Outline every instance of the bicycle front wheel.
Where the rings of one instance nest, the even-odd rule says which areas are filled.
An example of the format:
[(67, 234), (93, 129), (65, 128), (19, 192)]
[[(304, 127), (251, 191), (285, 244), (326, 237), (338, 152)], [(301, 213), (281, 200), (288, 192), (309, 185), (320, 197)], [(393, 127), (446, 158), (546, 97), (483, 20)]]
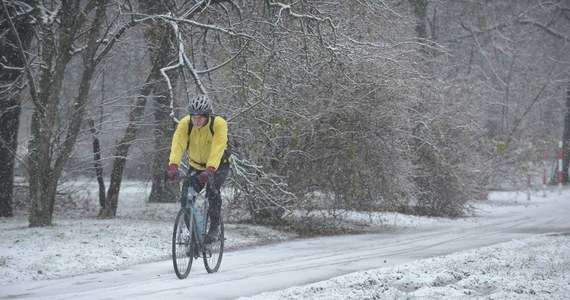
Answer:
[(179, 279), (183, 279), (187, 277), (190, 271), (194, 257), (194, 250), (196, 246), (194, 235), (192, 233), (192, 215), (188, 208), (181, 208), (177, 215), (174, 226), (172, 241), (172, 257), (174, 269), (176, 274)]
[[(224, 244), (224, 225), (222, 216), (220, 216), (219, 225), (219, 238), (216, 242), (209, 244), (205, 244), (205, 250), (203, 253), (203, 258), (205, 267), (208, 273), (212, 273), (217, 272), (221, 264), (223, 254)], [(210, 221), (208, 217), (208, 224), (208, 228), (210, 225)]]

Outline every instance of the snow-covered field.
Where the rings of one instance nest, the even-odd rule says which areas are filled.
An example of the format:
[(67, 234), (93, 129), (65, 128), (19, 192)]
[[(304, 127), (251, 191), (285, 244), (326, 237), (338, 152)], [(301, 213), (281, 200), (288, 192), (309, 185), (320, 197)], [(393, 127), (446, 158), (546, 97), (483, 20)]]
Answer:
[[(531, 237), (458, 253), (419, 260), (399, 265), (353, 273), (303, 286), (299, 286), (241, 299), (570, 299), (570, 228), (563, 228), (558, 232), (541, 232)], [(56, 216), (54, 222), (56, 226), (45, 228), (28, 228), (25, 216), (0, 219), (0, 299), (24, 299), (25, 295), (19, 298), (10, 286), (24, 282), (62, 278), (83, 274), (123, 269), (136, 264), (169, 260), (172, 220), (180, 204), (145, 204), (145, 190), (134, 186), (123, 188), (117, 219), (101, 220), (83, 217)], [(227, 251), (298, 238), (291, 234), (260, 226), (237, 224), (226, 224)], [(537, 206), (570, 201), (570, 190), (565, 190), (559, 195), (557, 191), (547, 193), (547, 197), (542, 197), (542, 192), (534, 194), (529, 202), (525, 193), (499, 192), (493, 193), (490, 200), (478, 206), (480, 213), (505, 209), (515, 206)], [(363, 218), (378, 228), (401, 228), (425, 230), (435, 226), (453, 226), (454, 222), (461, 222), (466, 220), (454, 220), (412, 217), (399, 214), (386, 213), (363, 216), (354, 214), (354, 218)], [(86, 199), (82, 207), (97, 206)], [(565, 204), (561, 210), (570, 207)]]

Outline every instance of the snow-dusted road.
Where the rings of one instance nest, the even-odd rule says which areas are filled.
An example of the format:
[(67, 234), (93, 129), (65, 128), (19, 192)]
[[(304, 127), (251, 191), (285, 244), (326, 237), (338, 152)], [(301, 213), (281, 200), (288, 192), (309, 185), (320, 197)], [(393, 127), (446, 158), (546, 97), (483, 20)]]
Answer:
[(423, 258), (451, 253), (493, 244), (540, 233), (555, 232), (570, 232), (570, 199), (564, 200), (560, 199), (539, 205), (495, 207), (483, 212), (481, 217), (438, 225), (427, 230), (410, 230), (381, 234), (333, 237), (294, 241), (250, 249), (225, 253), (220, 271), (213, 274), (207, 274), (201, 261), (196, 261), (188, 278), (180, 281), (174, 274), (171, 261), (137, 265), (125, 270), (85, 275), (57, 280), (35, 281), (2, 287), (2, 299), (218, 299), (231, 299), (318, 281), (359, 270), (379, 268), (403, 263)]

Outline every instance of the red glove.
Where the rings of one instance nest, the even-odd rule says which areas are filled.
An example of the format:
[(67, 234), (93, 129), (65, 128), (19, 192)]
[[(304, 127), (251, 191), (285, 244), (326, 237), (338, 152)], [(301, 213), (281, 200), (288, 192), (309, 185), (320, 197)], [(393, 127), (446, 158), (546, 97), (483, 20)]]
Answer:
[(166, 172), (166, 175), (170, 180), (175, 181), (178, 177), (179, 173), (178, 166), (175, 164), (170, 164)]
[(199, 178), (200, 182), (203, 184), (207, 182), (208, 182), (209, 178), (214, 176), (216, 171), (214, 167), (208, 167), (207, 169), (200, 173)]

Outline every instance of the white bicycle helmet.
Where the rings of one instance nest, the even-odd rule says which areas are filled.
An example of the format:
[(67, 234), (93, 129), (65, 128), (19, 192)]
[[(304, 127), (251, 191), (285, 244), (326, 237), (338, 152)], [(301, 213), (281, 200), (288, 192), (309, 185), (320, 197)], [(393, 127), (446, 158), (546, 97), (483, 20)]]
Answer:
[(200, 115), (209, 116), (212, 112), (212, 107), (211, 103), (209, 99), (206, 95), (198, 95), (191, 97), (188, 104), (188, 111), (190, 115)]

